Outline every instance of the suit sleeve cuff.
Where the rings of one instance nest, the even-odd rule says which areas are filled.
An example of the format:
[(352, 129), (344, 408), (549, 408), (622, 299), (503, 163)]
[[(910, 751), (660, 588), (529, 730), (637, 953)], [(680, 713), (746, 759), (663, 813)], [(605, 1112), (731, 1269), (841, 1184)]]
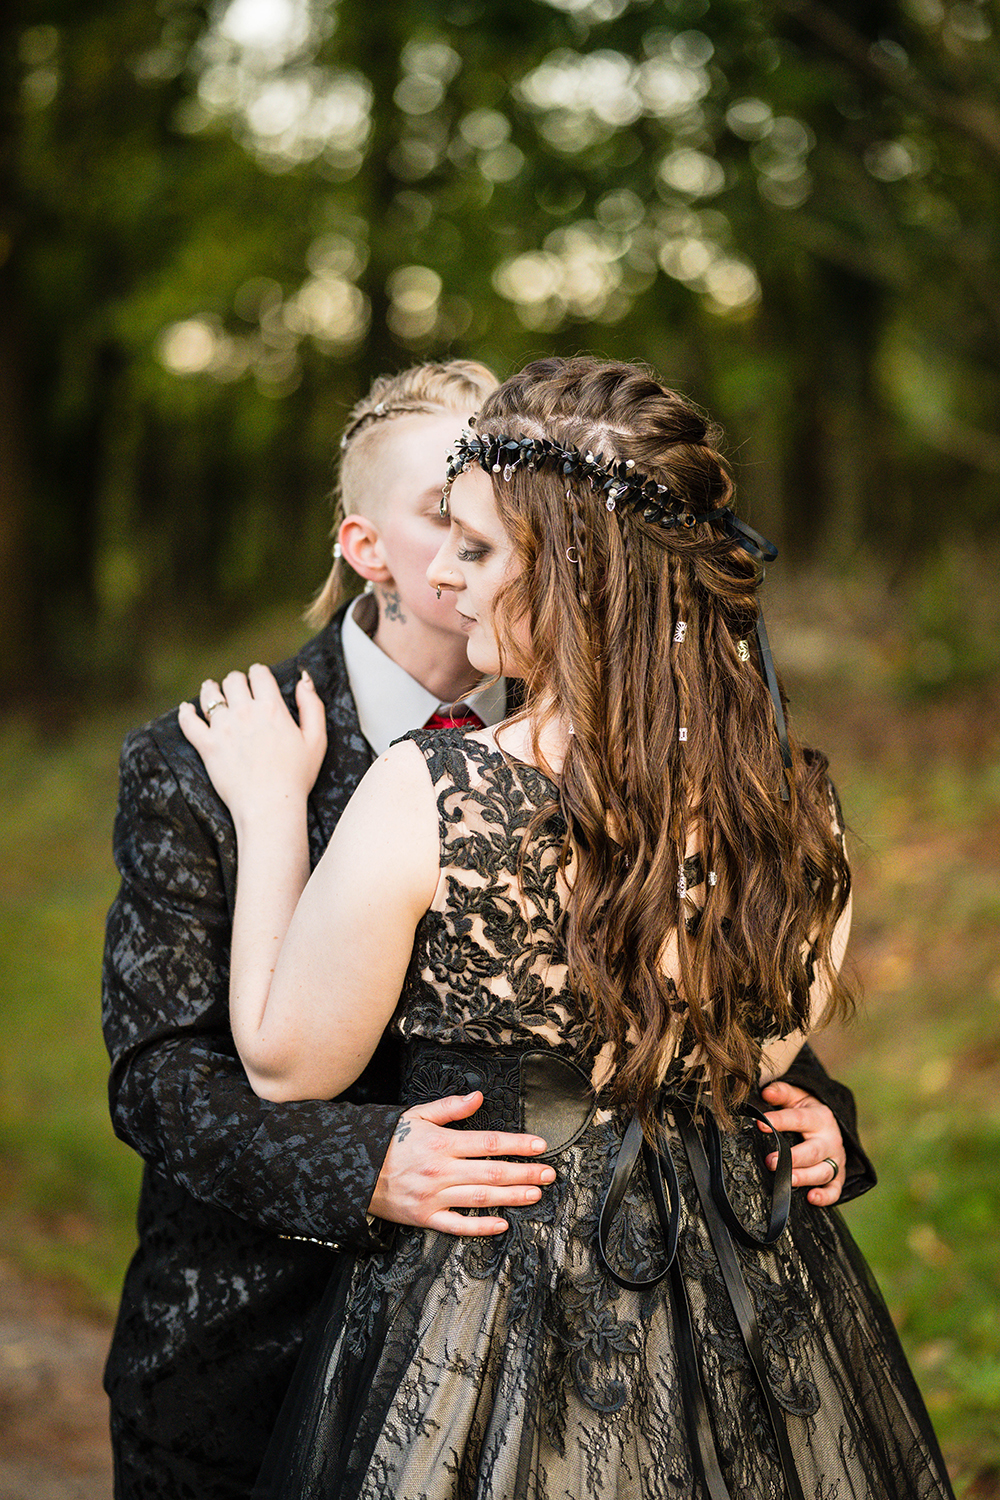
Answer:
[(877, 1175), (873, 1165), (862, 1145), (858, 1131), (855, 1101), (851, 1091), (828, 1074), (807, 1045), (778, 1082), (784, 1082), (804, 1090), (830, 1108), (840, 1129), (846, 1154), (845, 1182), (839, 1202), (843, 1204), (861, 1196), (877, 1184)]

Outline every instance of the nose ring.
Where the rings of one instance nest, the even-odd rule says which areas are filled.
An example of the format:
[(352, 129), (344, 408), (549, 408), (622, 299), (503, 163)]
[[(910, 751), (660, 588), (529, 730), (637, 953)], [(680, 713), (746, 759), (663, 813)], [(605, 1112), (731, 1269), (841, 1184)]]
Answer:
[(441, 586), (436, 586), (436, 595), (438, 600), (440, 600), (442, 596), (442, 590)]

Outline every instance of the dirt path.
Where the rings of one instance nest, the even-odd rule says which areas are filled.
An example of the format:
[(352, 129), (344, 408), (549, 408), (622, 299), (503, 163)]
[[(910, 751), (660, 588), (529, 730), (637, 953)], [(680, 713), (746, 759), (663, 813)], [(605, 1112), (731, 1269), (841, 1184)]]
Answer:
[(100, 1385), (111, 1328), (68, 1312), (57, 1291), (25, 1281), (0, 1260), (0, 1500), (110, 1500), (112, 1491), (110, 1455), (107, 1432), (107, 1403)]

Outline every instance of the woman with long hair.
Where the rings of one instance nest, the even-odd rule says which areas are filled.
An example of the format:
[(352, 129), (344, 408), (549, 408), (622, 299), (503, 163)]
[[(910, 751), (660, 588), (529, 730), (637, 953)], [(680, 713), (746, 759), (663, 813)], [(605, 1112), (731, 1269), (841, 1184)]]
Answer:
[(230, 676), (210, 729), (189, 708), (183, 723), (235, 817), (241, 857), (230, 983), (233, 1034), (253, 1086), (266, 1098), (332, 1097), (356, 1076), (390, 1023), (408, 1048), (407, 1100), (482, 1089), (496, 1129), (522, 1129), (542, 1137), (558, 1179), (536, 1202), (505, 1213), (507, 1233), (474, 1241), (402, 1229), (393, 1246), (337, 1279), (266, 1467), (266, 1492), (299, 1497), (686, 1497), (690, 1500), (926, 1500), (952, 1494), (937, 1444), (884, 1305), (837, 1213), (813, 1209), (791, 1191), (787, 1143), (767, 1137), (757, 1090), (782, 1071), (812, 1027), (851, 1008), (840, 970), (849, 921), (849, 876), (839, 809), (823, 756), (802, 749), (787, 722), (756, 595), (769, 545), (734, 515), (732, 482), (705, 417), (640, 367), (582, 358), (536, 362), (492, 392), (452, 452), (443, 506), (451, 524), (428, 581), (454, 594), (474, 668), (524, 680), (522, 711), (493, 730), (415, 732), (369, 771), (309, 884), (304, 803), (324, 750), (323, 715), (307, 680), (298, 689), (301, 727), (292, 722), (264, 668)]

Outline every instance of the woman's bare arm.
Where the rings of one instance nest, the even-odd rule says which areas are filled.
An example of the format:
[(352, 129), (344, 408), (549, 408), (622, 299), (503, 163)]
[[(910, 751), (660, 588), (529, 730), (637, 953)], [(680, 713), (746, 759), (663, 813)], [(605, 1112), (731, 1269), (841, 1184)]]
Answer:
[(319, 865), (309, 879), (305, 805), (325, 744), (325, 728), (317, 735), (322, 706), (308, 685), (298, 690), (302, 729), (288, 715), (270, 672), (252, 667), (248, 680), (231, 673), (224, 685), (226, 703), (207, 725), (190, 708), (180, 725), (202, 756), (215, 786), (232, 811), (240, 854), (230, 979), (230, 1018), (236, 1045), (253, 1088), (260, 1096), (277, 1102), (337, 1096), (362, 1072), (397, 1004), (417, 924), (432, 899), (439, 873), (436, 805), (424, 760), (413, 744), (398, 745), (373, 765), (351, 800)]

